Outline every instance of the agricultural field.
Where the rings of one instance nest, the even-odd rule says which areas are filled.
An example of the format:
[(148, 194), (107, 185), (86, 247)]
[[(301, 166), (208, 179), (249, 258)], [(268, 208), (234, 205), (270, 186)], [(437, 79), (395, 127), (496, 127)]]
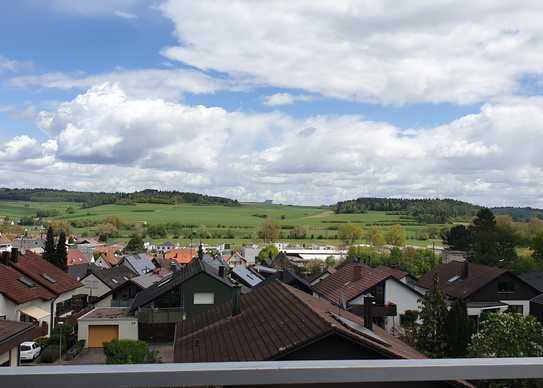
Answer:
[[(44, 220), (55, 222), (69, 222), (74, 233), (92, 236), (96, 234), (93, 224), (101, 223), (106, 217), (117, 216), (127, 227), (121, 229), (119, 238), (126, 238), (133, 232), (131, 228), (137, 225), (156, 225), (177, 223), (186, 231), (193, 231), (205, 228), (212, 236), (205, 241), (211, 243), (228, 240), (234, 244), (239, 244), (257, 241), (257, 231), (266, 218), (271, 218), (280, 224), (284, 235), (288, 235), (289, 231), (300, 225), (307, 231), (307, 238), (303, 240), (292, 240), (298, 243), (322, 243), (337, 244), (337, 228), (343, 224), (354, 223), (366, 228), (375, 225), (385, 229), (391, 225), (398, 224), (403, 225), (407, 233), (410, 244), (427, 246), (432, 244), (432, 240), (416, 240), (416, 236), (429, 227), (402, 213), (392, 213), (381, 211), (372, 211), (361, 214), (335, 214), (330, 208), (286, 205), (267, 205), (259, 203), (243, 203), (239, 206), (202, 205), (186, 204), (173, 205), (141, 203), (133, 205), (105, 205), (89, 208), (81, 208), (80, 204), (69, 202), (48, 202), (0, 201), (0, 217), (6, 216), (15, 221), (25, 217), (35, 217), (39, 211), (51, 214)], [(181, 231), (177, 236), (169, 235), (165, 239), (178, 241), (182, 243), (188, 241), (191, 233)], [(229, 237), (216, 237), (228, 230)], [(432, 225), (436, 228), (440, 228), (444, 225)]]

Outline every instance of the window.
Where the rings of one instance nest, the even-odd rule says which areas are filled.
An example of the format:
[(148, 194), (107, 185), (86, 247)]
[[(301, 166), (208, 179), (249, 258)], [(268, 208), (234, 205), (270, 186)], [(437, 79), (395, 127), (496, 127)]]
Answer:
[(515, 286), (514, 282), (510, 281), (500, 281), (502, 282), (498, 282), (498, 292), (503, 293), (513, 293), (515, 290)]
[(523, 305), (509, 305), (508, 310), (506, 311), (519, 314), (523, 314)]
[(42, 277), (49, 281), (49, 282), (54, 284), (55, 282), (56, 284), (56, 279), (55, 279), (46, 273), (42, 273)]
[(457, 275), (455, 276), (454, 276), (447, 281), (450, 283), (452, 283), (461, 278), (461, 276)]
[(6, 320), (7, 318), (7, 316), (5, 315), (1, 315), (0, 318), (0, 320)]
[(22, 283), (24, 284), (28, 287), (32, 288), (36, 287), (36, 283), (29, 278), (25, 276), (21, 276), (18, 280)]
[(194, 293), (194, 304), (214, 304), (214, 293)]

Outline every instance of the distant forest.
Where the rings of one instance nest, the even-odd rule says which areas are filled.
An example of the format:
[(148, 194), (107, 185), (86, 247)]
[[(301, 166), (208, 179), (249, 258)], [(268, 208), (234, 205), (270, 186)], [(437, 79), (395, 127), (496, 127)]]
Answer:
[(137, 203), (176, 204), (182, 203), (197, 204), (208, 204), (230, 206), (238, 206), (240, 202), (227, 198), (193, 193), (172, 191), (145, 190), (132, 193), (103, 193), (83, 192), (48, 189), (18, 189), (0, 188), (0, 200), (40, 201), (45, 202), (75, 202), (82, 203), (82, 207), (87, 208), (102, 205), (110, 204), (129, 205)]
[(512, 216), (513, 220), (518, 221), (527, 221), (535, 217), (543, 219), (543, 209), (540, 209), (528, 207), (498, 207), (491, 209), (495, 215), (502, 215), (506, 214)]
[(404, 212), (413, 217), (420, 223), (438, 224), (450, 222), (451, 220), (466, 219), (473, 217), (481, 207), (465, 202), (449, 199), (404, 199), (382, 198), (374, 198), (369, 197), (339, 202), (334, 207), (336, 213), (362, 213), (370, 211)]

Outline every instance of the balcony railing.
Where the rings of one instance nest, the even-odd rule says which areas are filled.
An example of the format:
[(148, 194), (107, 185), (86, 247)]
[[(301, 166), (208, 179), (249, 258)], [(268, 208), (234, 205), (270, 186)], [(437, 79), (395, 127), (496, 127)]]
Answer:
[(339, 384), (344, 383), (411, 382), (429, 381), (535, 379), (543, 379), (543, 358), (497, 358), (493, 359), (440, 359), (408, 360), (345, 360), (323, 361), (285, 361), (251, 362), (171, 364), (110, 365), (50, 366), (0, 368), (0, 387), (50, 387), (75, 386), (79, 388), (94, 387), (143, 387), (233, 385), (237, 386), (254, 385), (316, 384), (321, 383)]
[(141, 323), (172, 323), (177, 322), (183, 320), (184, 311), (183, 308), (142, 308), (137, 312), (138, 322)]

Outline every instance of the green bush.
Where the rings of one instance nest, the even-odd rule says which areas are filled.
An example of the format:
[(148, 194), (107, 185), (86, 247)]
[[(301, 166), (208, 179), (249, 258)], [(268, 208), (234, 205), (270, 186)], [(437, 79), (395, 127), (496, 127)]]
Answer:
[(106, 356), (106, 364), (130, 364), (153, 363), (157, 363), (161, 361), (157, 351), (151, 351), (147, 343), (143, 341), (125, 340), (114, 340), (110, 342), (104, 343), (104, 352)]
[(52, 345), (52, 344), (43, 349), (42, 351), (39, 358), (39, 362), (42, 363), (52, 363), (56, 361), (58, 359), (59, 355), (59, 350), (58, 345)]

